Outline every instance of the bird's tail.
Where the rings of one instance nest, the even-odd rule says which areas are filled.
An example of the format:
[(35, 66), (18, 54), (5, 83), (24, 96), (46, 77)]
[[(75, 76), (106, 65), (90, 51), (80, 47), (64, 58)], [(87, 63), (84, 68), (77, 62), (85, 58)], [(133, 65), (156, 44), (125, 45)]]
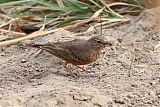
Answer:
[(45, 44), (47, 45), (39, 44), (30, 44), (29, 46), (33, 48), (36, 48), (44, 50), (56, 56), (59, 56), (59, 51), (55, 45), (49, 45)]
[(36, 44), (29, 44), (26, 46), (34, 48), (40, 48), (40, 50), (43, 46), (44, 45)]
[(38, 48), (42, 49), (43, 45), (39, 44), (28, 44), (29, 47)]

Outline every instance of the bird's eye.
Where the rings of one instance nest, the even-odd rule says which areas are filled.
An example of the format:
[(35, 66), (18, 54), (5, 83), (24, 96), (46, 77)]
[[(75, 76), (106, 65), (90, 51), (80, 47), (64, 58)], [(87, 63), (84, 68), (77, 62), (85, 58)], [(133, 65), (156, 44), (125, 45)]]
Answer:
[(97, 40), (97, 43), (101, 43), (101, 41), (99, 40)]

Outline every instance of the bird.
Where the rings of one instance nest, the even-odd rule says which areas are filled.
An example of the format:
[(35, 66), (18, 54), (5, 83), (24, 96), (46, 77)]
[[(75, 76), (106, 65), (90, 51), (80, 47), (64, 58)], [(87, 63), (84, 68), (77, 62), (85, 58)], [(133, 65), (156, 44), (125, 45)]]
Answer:
[(38, 48), (44, 50), (57, 57), (65, 61), (64, 66), (66, 68), (67, 68), (67, 64), (69, 64), (69, 63), (76, 66), (84, 71), (84, 70), (86, 70), (79, 66), (81, 65), (85, 65), (93, 62), (97, 60), (100, 56), (100, 54), (101, 50), (107, 46), (112, 46), (112, 43), (109, 41), (103, 36), (94, 36), (87, 40), (81, 39), (77, 39), (69, 41), (63, 42), (58, 42), (46, 44), (37, 44), (29, 45), (34, 48)]

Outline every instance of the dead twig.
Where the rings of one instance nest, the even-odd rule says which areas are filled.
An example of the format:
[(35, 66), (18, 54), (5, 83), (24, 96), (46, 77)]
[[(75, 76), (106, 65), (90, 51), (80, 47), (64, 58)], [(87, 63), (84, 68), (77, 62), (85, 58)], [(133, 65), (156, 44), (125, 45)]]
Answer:
[(132, 4), (125, 3), (121, 2), (116, 2), (108, 4), (109, 7), (120, 5), (129, 6), (135, 7), (143, 9), (146, 9), (144, 7)]
[(107, 24), (109, 25), (113, 23), (115, 24), (111, 26), (113, 27), (114, 25), (118, 25), (116, 24), (127, 22), (132, 20), (130, 19), (105, 19), (105, 22), (99, 23), (95, 25), (88, 28), (89, 29), (84, 32), (77, 33), (72, 35), (74, 36), (78, 36), (90, 33), (91, 31), (95, 30), (95, 27), (103, 26)]
[(15, 39), (6, 41), (0, 42), (0, 46), (4, 46), (14, 44), (21, 41), (31, 39), (33, 39), (40, 36), (45, 36), (45, 35), (53, 33), (57, 31), (58, 30), (59, 30), (59, 28), (57, 29), (48, 31), (40, 31), (32, 32), (34, 33), (27, 35), (29, 36), (22, 37)]
[(109, 4), (105, 4), (107, 3), (103, 0), (100, 0), (101, 3), (111, 12), (117, 16), (121, 18), (123, 18), (123, 16), (117, 13), (111, 9), (108, 5)]
[(99, 10), (94, 13), (90, 18), (86, 20), (82, 20), (76, 21), (76, 23), (72, 25), (69, 25), (61, 28), (65, 29), (71, 29), (75, 28), (79, 26), (87, 23), (90, 22), (98, 17), (103, 10), (105, 8), (103, 8)]
[(15, 21), (19, 20), (19, 18), (15, 18), (13, 19), (12, 19), (6, 23), (1, 25), (0, 24), (0, 28), (4, 27), (10, 24)]
[(6, 33), (10, 33), (15, 37), (17, 38), (22, 37), (27, 35), (24, 33), (17, 32), (8, 30), (0, 29), (0, 32)]

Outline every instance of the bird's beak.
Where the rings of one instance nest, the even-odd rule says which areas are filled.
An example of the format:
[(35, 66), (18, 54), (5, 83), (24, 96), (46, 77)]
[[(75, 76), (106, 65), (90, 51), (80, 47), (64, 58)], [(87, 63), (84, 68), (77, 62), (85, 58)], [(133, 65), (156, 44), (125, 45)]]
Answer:
[(106, 44), (108, 46), (112, 46), (112, 43), (110, 41), (106, 41), (105, 45)]

